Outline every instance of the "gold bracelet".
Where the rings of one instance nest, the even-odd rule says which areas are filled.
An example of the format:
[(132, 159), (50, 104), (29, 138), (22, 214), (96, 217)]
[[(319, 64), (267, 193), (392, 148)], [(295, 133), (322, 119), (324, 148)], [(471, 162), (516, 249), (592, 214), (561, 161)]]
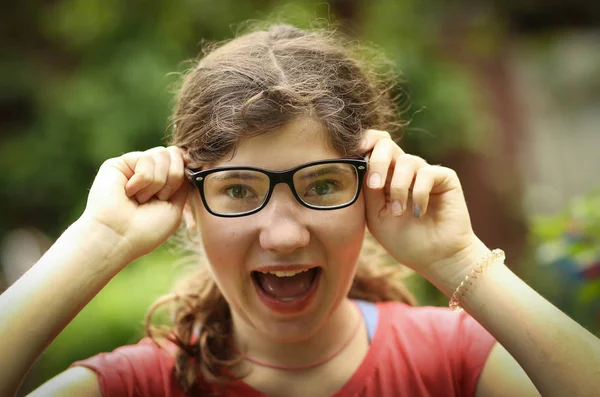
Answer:
[(495, 262), (500, 261), (504, 262), (505, 258), (505, 254), (503, 250), (499, 249), (493, 249), (490, 253), (480, 260), (477, 264), (461, 283), (454, 292), (449, 303), (450, 309), (455, 312), (459, 312), (464, 309), (460, 306), (460, 300), (468, 290), (469, 286), (473, 285), (472, 279), (477, 279), (489, 265)]

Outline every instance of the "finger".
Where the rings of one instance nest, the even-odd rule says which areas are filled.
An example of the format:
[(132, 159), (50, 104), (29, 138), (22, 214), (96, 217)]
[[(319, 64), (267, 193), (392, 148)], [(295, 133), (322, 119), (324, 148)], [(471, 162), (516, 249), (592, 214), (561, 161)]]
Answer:
[(136, 153), (129, 153), (122, 156), (123, 159), (133, 171), (133, 174), (125, 186), (125, 191), (128, 197), (132, 197), (152, 183), (154, 171), (154, 162), (151, 157), (144, 153), (140, 154)]
[(113, 164), (118, 166), (118, 167), (124, 174), (128, 180), (135, 174), (135, 168), (138, 160), (144, 153), (140, 151), (135, 151), (133, 152), (129, 152), (119, 157), (114, 159), (115, 160)]
[(361, 152), (370, 152), (375, 146), (378, 141), (386, 138), (391, 139), (391, 135), (386, 131), (377, 130), (369, 129), (364, 132), (364, 134), (360, 144), (360, 148)]
[(106, 194), (118, 194), (123, 191), (123, 188), (127, 183), (133, 172), (121, 157), (106, 159), (100, 167), (90, 188), (88, 199), (88, 205), (90, 205), (94, 197), (106, 197)]
[(126, 185), (128, 181), (134, 174), (134, 170), (126, 163), (122, 157), (117, 157), (108, 159), (101, 165), (97, 174), (95, 180), (103, 180), (103, 185), (108, 184)]
[(399, 156), (402, 152), (398, 145), (389, 138), (381, 138), (376, 144), (369, 159), (369, 173), (367, 183), (371, 189), (380, 189), (385, 185), (390, 167), (392, 166), (392, 160)]
[(418, 170), (415, 180), (412, 193), (414, 217), (421, 217), (426, 214), (431, 194), (440, 194), (461, 186), (454, 170), (445, 167), (429, 165)]
[(389, 188), (389, 192), (391, 205), (391, 211), (394, 216), (400, 216), (406, 211), (408, 204), (409, 192), (413, 184), (417, 171), (428, 165), (421, 157), (406, 154), (402, 154), (396, 159), (394, 169)]
[(159, 200), (166, 201), (176, 192), (183, 183), (184, 179), (184, 160), (182, 152), (176, 146), (171, 146), (166, 149), (170, 157), (170, 163), (166, 182), (164, 186), (156, 195)]
[(154, 163), (154, 171), (151, 183), (136, 194), (136, 198), (140, 204), (147, 202), (149, 200), (164, 187), (168, 177), (170, 165), (170, 153), (163, 147), (158, 147), (146, 151), (147, 155), (151, 157)]

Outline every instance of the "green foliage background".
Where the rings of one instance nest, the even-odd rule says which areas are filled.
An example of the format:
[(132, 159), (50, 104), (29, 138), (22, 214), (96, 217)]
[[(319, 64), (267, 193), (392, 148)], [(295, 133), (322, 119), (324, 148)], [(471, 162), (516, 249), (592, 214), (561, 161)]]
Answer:
[[(63, 0), (54, 2), (28, 2), (29, 6), (21, 9), (23, 22), (36, 28), (18, 40), (7, 42), (0, 74), (6, 87), (0, 94), (22, 106), (24, 114), (9, 114), (9, 127), (4, 134), (0, 151), (0, 168), (11, 172), (0, 174), (0, 206), (11, 209), (0, 214), (0, 234), (16, 226), (31, 225), (56, 234), (80, 214), (85, 200), (84, 186), (89, 186), (98, 167), (106, 159), (133, 150), (140, 150), (164, 144), (172, 98), (169, 88), (177, 81), (176, 73), (185, 69), (187, 60), (197, 56), (203, 39), (212, 41), (230, 38), (241, 22), (250, 19), (279, 19), (305, 27), (316, 21), (336, 20), (326, 3), (305, 1), (284, 4), (276, 2), (223, 0), (216, 2), (203, 0), (124, 2), (113, 0)], [(409, 79), (415, 110), (427, 105), (427, 116), (414, 118), (414, 130), (436, 131), (434, 150), (463, 143), (466, 137), (474, 136), (480, 121), (467, 112), (475, 98), (465, 73), (439, 61), (427, 40), (433, 40), (429, 31), (434, 25), (434, 20), (424, 2), (377, 0), (364, 7), (359, 27), (364, 38), (378, 45), (398, 64)], [(428, 134), (415, 133), (410, 137), (416, 143)]]

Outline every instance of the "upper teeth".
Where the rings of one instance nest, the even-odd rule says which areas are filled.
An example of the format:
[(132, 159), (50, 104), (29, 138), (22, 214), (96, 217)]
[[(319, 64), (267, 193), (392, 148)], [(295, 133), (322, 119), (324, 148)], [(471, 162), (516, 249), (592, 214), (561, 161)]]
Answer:
[(300, 273), (308, 271), (310, 269), (304, 269), (300, 270), (280, 271), (261, 271), (261, 273), (266, 274), (270, 273), (275, 275), (278, 277), (290, 277)]

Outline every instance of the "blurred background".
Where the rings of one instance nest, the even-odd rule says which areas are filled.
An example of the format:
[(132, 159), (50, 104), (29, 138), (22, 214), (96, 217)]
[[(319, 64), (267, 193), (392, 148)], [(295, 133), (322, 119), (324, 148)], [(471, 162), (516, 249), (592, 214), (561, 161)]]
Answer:
[[(317, 21), (340, 22), (342, 31), (380, 47), (402, 72), (412, 99), (411, 124), (402, 141), (403, 149), (457, 170), (464, 187), (476, 233), (490, 246), (505, 249), (510, 267), (533, 287), (593, 333), (600, 337), (600, 58), (600, 7), (597, 2), (580, 0), (488, 0), (476, 1), (396, 0), (279, 1), (239, 0), (124, 1), (110, 0), (31, 0), (4, 3), (0, 15), (0, 84), (0, 292), (17, 279), (81, 213), (95, 173), (104, 160), (132, 150), (143, 150), (163, 144), (172, 102), (171, 88), (188, 60), (198, 55), (202, 42), (231, 38), (244, 20), (273, 19), (306, 27)], [(54, 342), (35, 365), (23, 387), (23, 394), (65, 369), (71, 362), (139, 340), (147, 307), (161, 294), (168, 292), (177, 275), (176, 254), (164, 247), (125, 268), (81, 313)], [(426, 282), (413, 275), (407, 280), (422, 304), (446, 305), (448, 301)]]

